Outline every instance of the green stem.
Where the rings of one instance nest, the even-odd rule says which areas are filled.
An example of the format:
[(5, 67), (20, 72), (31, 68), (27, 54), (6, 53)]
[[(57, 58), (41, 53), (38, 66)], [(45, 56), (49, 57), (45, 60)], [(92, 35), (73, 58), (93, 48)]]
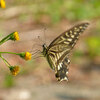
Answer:
[(1, 57), (1, 53), (0, 56), (4, 62), (8, 67), (11, 66), (6, 59), (2, 56)]
[(14, 54), (18, 55), (19, 53), (7, 52), (0, 52), (0, 54), (5, 53), (10, 54)]
[(0, 41), (0, 45), (9, 40), (10, 38), (9, 37), (14, 33), (12, 33), (8, 35)]

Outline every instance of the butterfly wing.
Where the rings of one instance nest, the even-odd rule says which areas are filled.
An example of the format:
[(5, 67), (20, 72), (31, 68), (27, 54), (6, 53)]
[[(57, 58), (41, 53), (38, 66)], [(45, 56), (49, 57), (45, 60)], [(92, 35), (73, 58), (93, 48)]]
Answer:
[(66, 47), (69, 48), (69, 52), (71, 48), (72, 49), (76, 43), (76, 41), (77, 41), (80, 34), (83, 33), (83, 32), (87, 27), (89, 24), (90, 23), (83, 23), (81, 24), (80, 24), (76, 26), (75, 26), (68, 30), (62, 33), (62, 34), (52, 41), (48, 48), (48, 49), (52, 51), (53, 50), (57, 51), (55, 52), (59, 51), (59, 48), (61, 52), (62, 51), (66, 49)]
[(52, 69), (56, 70), (55, 71), (55, 74), (56, 78), (60, 81), (64, 80), (68, 80), (67, 74), (68, 72), (68, 66), (70, 62), (71, 61), (67, 58), (68, 54), (75, 45), (77, 40), (78, 40), (79, 35), (86, 29), (89, 24), (90, 23), (84, 23), (80, 24), (72, 28), (67, 31), (66, 31), (59, 36), (53, 41), (51, 43), (48, 47), (48, 53), (47, 51), (48, 55), (48, 61), (50, 64), (51, 66), (52, 64)]

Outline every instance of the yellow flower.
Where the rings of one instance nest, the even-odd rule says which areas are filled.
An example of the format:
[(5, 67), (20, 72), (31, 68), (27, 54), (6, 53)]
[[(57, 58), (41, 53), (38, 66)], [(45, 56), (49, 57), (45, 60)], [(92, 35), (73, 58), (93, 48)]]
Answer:
[(20, 69), (19, 66), (11, 66), (9, 67), (12, 75), (16, 76), (19, 72)]
[(11, 36), (9, 38), (9, 40), (14, 40), (12, 41), (19, 40), (20, 39), (18, 33), (19, 32), (14, 32), (9, 35), (7, 36)]
[(0, 3), (1, 8), (5, 8), (6, 6), (5, 1), (3, 0), (1, 0)]
[(14, 38), (15, 40), (19, 40), (19, 37), (18, 32), (14, 32)]
[(22, 58), (26, 60), (30, 60), (32, 56), (32, 54), (28, 52), (22, 52), (20, 53), (16, 55), (18, 55)]
[(27, 52), (23, 52), (18, 54), (16, 55), (18, 55), (22, 58), (26, 60), (30, 60), (32, 55), (31, 53)]
[(30, 60), (32, 55), (31, 53), (27, 52), (25, 52), (25, 60)]

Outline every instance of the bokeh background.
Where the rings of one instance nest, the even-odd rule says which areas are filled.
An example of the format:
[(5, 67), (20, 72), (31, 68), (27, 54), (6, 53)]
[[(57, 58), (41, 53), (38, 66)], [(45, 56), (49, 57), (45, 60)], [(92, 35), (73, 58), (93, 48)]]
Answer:
[[(3, 55), (9, 62), (10, 64), (15, 65), (20, 65), (21, 69), (20, 73), (15, 77), (12, 76), (7, 68), (0, 58), (0, 100), (100, 100), (100, 44), (100, 0), (6, 0), (6, 9), (0, 9), (0, 40), (5, 36), (14, 31), (19, 31), (20, 41), (16, 42), (10, 41), (4, 44), (0, 47), (0, 51), (20, 52), (27, 51), (32, 51), (33, 53), (39, 49), (42, 50), (42, 47), (38, 46), (44, 43), (48, 44), (56, 37), (64, 31), (77, 24), (83, 22), (89, 22), (90, 24), (87, 30), (81, 36), (74, 49), (70, 55), (71, 62), (69, 72), (69, 82), (60, 82), (62, 83), (57, 82), (54, 73), (49, 66), (45, 58), (41, 58), (33, 59), (27, 62), (16, 56), (7, 54)], [(40, 39), (37, 38), (40, 36)]]

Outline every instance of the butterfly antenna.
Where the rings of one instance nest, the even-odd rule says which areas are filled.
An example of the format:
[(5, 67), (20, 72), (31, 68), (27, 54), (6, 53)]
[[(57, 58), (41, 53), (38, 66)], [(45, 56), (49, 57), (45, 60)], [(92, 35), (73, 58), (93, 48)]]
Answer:
[[(30, 52), (32, 52), (34, 47), (37, 46), (43, 47), (42, 46), (42, 45), (36, 43), (34, 44), (33, 44), (31, 49)], [(34, 39), (33, 38), (33, 40), (34, 40)]]
[[(42, 44), (44, 44), (44, 40), (41, 39), (39, 35), (38, 38), (41, 42), (42, 40)], [(42, 45), (41, 44), (41, 46), (42, 46)]]
[(44, 36), (45, 42), (44, 42), (46, 45), (46, 37), (45, 30), (46, 32), (46, 27), (44, 27)]

